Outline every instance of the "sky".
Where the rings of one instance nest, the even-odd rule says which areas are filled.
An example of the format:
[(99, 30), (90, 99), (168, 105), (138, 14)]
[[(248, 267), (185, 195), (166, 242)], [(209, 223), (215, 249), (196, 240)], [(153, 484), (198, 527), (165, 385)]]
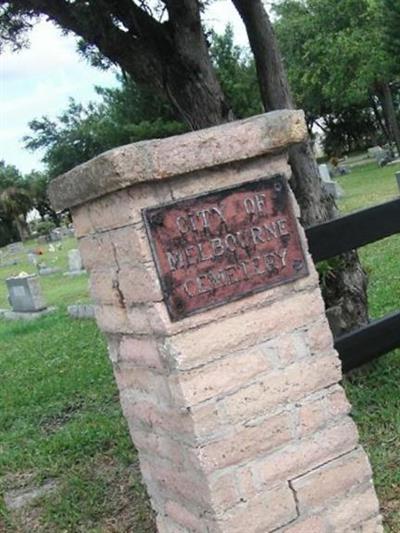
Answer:
[[(30, 47), (17, 53), (6, 52), (0, 55), (0, 159), (15, 166), (23, 173), (43, 169), (41, 158), (44, 154), (37, 151), (32, 153), (24, 149), (22, 138), (30, 132), (28, 124), (31, 120), (47, 115), (51, 118), (55, 117), (67, 107), (69, 98), (72, 97), (83, 104), (96, 99), (94, 85), (107, 86), (115, 85), (115, 73), (109, 71), (104, 72), (91, 66), (76, 53), (76, 38), (71, 35), (66, 36), (57, 28), (49, 22), (43, 21), (36, 25), (30, 34)], [(243, 25), (230, 0), (218, 0), (206, 11), (205, 22), (217, 32), (222, 32), (228, 22), (233, 25), (236, 43), (243, 45), (247, 45), (247, 37)]]

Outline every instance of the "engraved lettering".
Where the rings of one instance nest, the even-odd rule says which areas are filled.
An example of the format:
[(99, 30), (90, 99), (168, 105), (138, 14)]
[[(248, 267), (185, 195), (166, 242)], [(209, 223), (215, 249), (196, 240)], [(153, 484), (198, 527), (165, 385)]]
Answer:
[(180, 233), (184, 234), (190, 231), (190, 228), (185, 217), (183, 216), (178, 216), (176, 219), (176, 224)]
[(276, 227), (276, 223), (271, 223), (270, 225), (266, 224), (265, 223), (264, 228), (267, 234), (267, 237), (266, 237), (268, 241), (272, 240), (273, 238), (277, 239), (278, 237), (277, 229)]
[(287, 221), (284, 219), (281, 219), (277, 220), (276, 224), (278, 227), (280, 236), (289, 235), (289, 232), (287, 228)]
[(252, 239), (254, 244), (260, 243), (264, 243), (266, 241), (265, 240), (262, 236), (262, 230), (261, 228), (256, 226), (257, 227), (252, 227), (250, 231), (251, 231)]
[(281, 250), (278, 250), (275, 252), (276, 254), (280, 259), (282, 264), (282, 267), (283, 269), (286, 265), (287, 249), (285, 248)]
[(225, 238), (225, 243), (226, 247), (229, 251), (233, 252), (236, 250), (237, 246), (236, 240), (234, 235), (230, 234), (227, 234)]
[(181, 252), (171, 252), (167, 251), (166, 254), (169, 265), (171, 271), (174, 271), (184, 266), (184, 260), (183, 256)]
[[(186, 279), (183, 285), (183, 288), (185, 292), (189, 297), (189, 298), (193, 298), (196, 294), (196, 289), (197, 287), (195, 281), (192, 279), (188, 279), (187, 281)], [(193, 291), (193, 287), (194, 285), (194, 289)]]
[(213, 255), (216, 257), (222, 256), (223, 255), (225, 250), (221, 239), (219, 238), (215, 238), (215, 239), (210, 240), (213, 251)]

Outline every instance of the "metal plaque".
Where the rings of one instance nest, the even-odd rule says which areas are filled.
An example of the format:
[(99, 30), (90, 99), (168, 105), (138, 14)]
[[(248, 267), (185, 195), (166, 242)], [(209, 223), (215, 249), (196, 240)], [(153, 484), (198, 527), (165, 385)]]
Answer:
[(271, 178), (264, 178), (256, 181), (143, 210), (145, 223), (170, 317), (174, 321), (272, 287), (306, 276), (308, 272), (304, 254), (298, 233), (296, 221), (289, 198), (287, 182), (283, 176), (277, 175)]

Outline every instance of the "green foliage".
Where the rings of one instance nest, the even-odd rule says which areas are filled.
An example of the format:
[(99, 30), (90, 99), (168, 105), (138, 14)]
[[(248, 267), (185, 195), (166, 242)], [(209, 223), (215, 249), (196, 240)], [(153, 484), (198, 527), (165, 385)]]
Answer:
[[(282, 0), (275, 7), (278, 18), (275, 27), (287, 67), (289, 80), (297, 105), (305, 109), (311, 123), (322, 117), (330, 137), (328, 144), (334, 145), (336, 139), (349, 150), (363, 147), (363, 141), (368, 144), (382, 140), (375, 133), (379, 126), (371, 110), (371, 98), (380, 98), (380, 88), (382, 84), (394, 81), (400, 76), (399, 53), (396, 57), (390, 53), (387, 46), (389, 26), (388, 18), (382, 2), (397, 6), (400, 0), (339, 0), (335, 2), (328, 0)], [(391, 41), (396, 41), (392, 34)]]
[(260, 96), (256, 72), (254, 60), (247, 50), (234, 44), (234, 38), (232, 26), (228, 25), (224, 33), (220, 35), (212, 32), (212, 41), (211, 52), (215, 68), (224, 93), (226, 95), (236, 117), (243, 118), (257, 114), (262, 113), (263, 109)]
[(39, 221), (35, 226), (35, 232), (39, 235), (47, 235), (56, 227), (54, 223), (48, 220), (42, 220), (44, 221)]
[(43, 160), (47, 167), (49, 179), (59, 175), (109, 149), (125, 144), (155, 137), (164, 137), (183, 132), (185, 127), (175, 120), (170, 107), (160, 98), (140, 89), (129, 78), (120, 78), (121, 86), (113, 89), (97, 88), (97, 92), (101, 97), (100, 103), (89, 103), (86, 107), (71, 99), (68, 108), (54, 120), (44, 117), (32, 121), (29, 125), (32, 131), (31, 135), (25, 137), (25, 145), (29, 150), (45, 149)]

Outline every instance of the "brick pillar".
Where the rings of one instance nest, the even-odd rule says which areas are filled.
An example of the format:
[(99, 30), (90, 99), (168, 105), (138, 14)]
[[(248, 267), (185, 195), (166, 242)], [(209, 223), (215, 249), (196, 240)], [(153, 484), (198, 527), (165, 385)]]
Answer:
[[(153, 237), (145, 227), (142, 209), (252, 182), (277, 175), (289, 177), (286, 147), (305, 138), (306, 131), (301, 111), (281, 111), (177, 137), (134, 144), (112, 150), (78, 167), (54, 181), (49, 192), (56, 208), (70, 207), (86, 269), (90, 272), (91, 294), (97, 305), (96, 317), (99, 327), (105, 332), (122, 405), (139, 458), (142, 473), (157, 517), (158, 530), (163, 533), (206, 532), (247, 533), (280, 531), (285, 533), (352, 532), (383, 532), (368, 459), (359, 444), (357, 430), (349, 414), (350, 407), (340, 383), (341, 369), (326, 318), (315, 268), (309, 256), (303, 231), (294, 218), (295, 231), (305, 252), (304, 275), (284, 282), (270, 282), (270, 287), (240, 295), (240, 287), (216, 307), (212, 305), (214, 293), (203, 300), (203, 310), (180, 319), (168, 312), (166, 298), (170, 298), (166, 277), (162, 289), (155, 259), (158, 252)], [(298, 215), (297, 204), (289, 191), (289, 207)], [(171, 272), (178, 270), (178, 255), (169, 261)], [(254, 243), (263, 243), (270, 237), (253, 234)], [(187, 297), (190, 301), (197, 288), (187, 286)]]

